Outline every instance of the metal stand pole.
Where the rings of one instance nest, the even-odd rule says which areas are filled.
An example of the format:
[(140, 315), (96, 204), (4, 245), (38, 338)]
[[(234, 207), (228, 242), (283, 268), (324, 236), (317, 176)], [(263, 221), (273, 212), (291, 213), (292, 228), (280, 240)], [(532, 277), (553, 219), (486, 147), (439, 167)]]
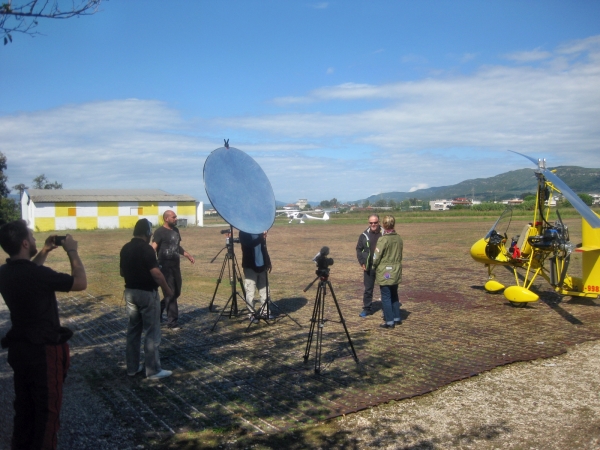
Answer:
[[(225, 313), (230, 303), (231, 303), (231, 307), (229, 311), (229, 318), (235, 315), (238, 315), (238, 309), (237, 298), (239, 295), (241, 299), (245, 301), (245, 295), (246, 295), (241, 277), (241, 273), (235, 255), (233, 245), (233, 227), (230, 226), (230, 236), (231, 241), (226, 244), (227, 251), (216, 286), (212, 299), (209, 305), (209, 311), (212, 311), (213, 304), (226, 266), (227, 265), (231, 288), (231, 294), (225, 305), (220, 313), (211, 330), (214, 331), (217, 323)], [(237, 290), (237, 284), (239, 281), (243, 294), (242, 296)], [(214, 261), (218, 255), (218, 253), (213, 260)]]

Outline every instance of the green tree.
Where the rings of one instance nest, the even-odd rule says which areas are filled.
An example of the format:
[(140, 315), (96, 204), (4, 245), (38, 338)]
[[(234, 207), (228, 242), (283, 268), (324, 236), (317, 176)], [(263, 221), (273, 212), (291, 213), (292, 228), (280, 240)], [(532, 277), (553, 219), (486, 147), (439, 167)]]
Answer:
[(585, 193), (580, 193), (582, 194), (578, 194), (578, 195), (584, 203), (588, 206), (592, 206), (594, 198), (590, 195)]
[(62, 189), (62, 183), (57, 183), (59, 182), (55, 181), (52, 183), (48, 180), (44, 174), (41, 174), (33, 179), (34, 187), (34, 189)]
[(384, 199), (380, 199), (375, 202), (374, 206), (379, 207), (386, 207), (387, 205), (387, 201)]
[[(591, 206), (593, 203), (593, 197), (588, 194), (584, 193), (579, 193), (578, 196), (586, 205)], [(562, 199), (561, 206), (564, 207), (570, 207), (572, 206), (570, 202), (565, 198)]]
[(366, 208), (370, 206), (370, 202), (367, 198), (367, 200), (364, 200), (362, 207), (363, 205), (363, 208)]
[(19, 198), (22, 198), (23, 192), (27, 189), (29, 189), (29, 187), (22, 183), (15, 185), (11, 188), (18, 191), (19, 191)]
[(331, 207), (331, 202), (327, 200), (324, 200), (320, 202), (320, 206), (323, 208), (327, 208)]
[(11, 221), (19, 219), (20, 217), (17, 203), (12, 199), (7, 197), (11, 190), (6, 185), (8, 178), (4, 172), (7, 168), (7, 157), (0, 151), (0, 225), (4, 224)]
[(396, 202), (392, 199), (391, 198), (388, 202), (388, 206), (394, 209), (398, 206), (397, 205)]

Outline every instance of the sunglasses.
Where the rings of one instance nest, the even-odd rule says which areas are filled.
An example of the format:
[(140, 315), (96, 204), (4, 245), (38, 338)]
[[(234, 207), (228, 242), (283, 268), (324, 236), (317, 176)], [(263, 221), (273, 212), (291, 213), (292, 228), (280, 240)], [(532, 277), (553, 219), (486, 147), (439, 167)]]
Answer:
[(380, 222), (369, 222), (369, 224), (374, 225), (372, 224), (377, 224)]

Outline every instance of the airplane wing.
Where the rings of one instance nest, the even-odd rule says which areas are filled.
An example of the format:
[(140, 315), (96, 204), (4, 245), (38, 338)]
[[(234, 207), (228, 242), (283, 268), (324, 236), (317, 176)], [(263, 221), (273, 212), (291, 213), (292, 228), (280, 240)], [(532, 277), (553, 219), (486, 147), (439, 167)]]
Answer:
[(545, 178), (551, 182), (567, 199), (592, 228), (600, 228), (600, 219), (579, 197), (575, 192), (570, 189), (566, 183), (562, 181), (559, 177), (549, 170), (538, 161), (526, 155), (510, 150), (512, 152), (520, 155), (528, 159), (538, 166), (538, 168)]
[(323, 221), (329, 220), (329, 216), (327, 212), (325, 212), (323, 216), (324, 217), (317, 217), (311, 216), (307, 214), (304, 215), (305, 218), (317, 220), (325, 220)]

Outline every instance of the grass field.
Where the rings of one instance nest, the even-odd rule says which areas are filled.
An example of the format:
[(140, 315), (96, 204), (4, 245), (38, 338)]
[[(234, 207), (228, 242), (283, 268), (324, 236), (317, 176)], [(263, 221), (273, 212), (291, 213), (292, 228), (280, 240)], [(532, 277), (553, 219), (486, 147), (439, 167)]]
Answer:
[[(356, 259), (355, 248), (359, 234), (367, 227), (365, 214), (334, 215), (329, 222), (288, 223), (278, 218), (267, 239), (274, 269), (269, 278), (273, 300), (300, 322), (302, 330), (286, 319), (269, 327), (263, 325), (246, 332), (247, 319), (222, 319), (214, 333), (209, 331), (216, 317), (207, 311), (207, 303), (213, 295), (224, 257), (225, 237), (218, 232), (227, 225), (214, 220), (205, 227), (181, 228), (182, 246), (197, 258), (195, 266), (182, 259), (183, 285), (182, 298), (184, 331), (176, 336), (167, 334), (160, 351), (166, 368), (175, 368), (177, 374), (165, 382), (169, 392), (130, 382), (118, 366), (122, 344), (122, 298), (123, 282), (119, 274), (119, 250), (131, 237), (131, 230), (73, 231), (89, 278), (88, 292), (93, 298), (84, 305), (85, 317), (78, 317), (75, 309), (69, 309), (69, 323), (77, 323), (78, 335), (98, 336), (94, 345), (74, 346), (80, 372), (98, 392), (118, 391), (125, 397), (132, 389), (163, 422), (181, 424), (181, 432), (159, 438), (138, 436), (147, 448), (199, 449), (220, 446), (227, 448), (361, 448), (347, 423), (357, 423), (343, 418), (315, 423), (296, 418), (297, 413), (308, 417), (316, 406), (323, 409), (315, 416), (326, 417), (338, 406), (344, 411), (358, 411), (356, 418), (383, 413), (389, 406), (375, 406), (393, 399), (399, 400), (435, 390), (448, 383), (503, 364), (558, 354), (575, 343), (599, 338), (598, 310), (585, 303), (560, 301), (543, 282), (537, 285), (543, 300), (526, 308), (511, 308), (503, 297), (486, 294), (481, 288), (488, 274), (483, 266), (471, 260), (468, 248), (488, 231), (498, 214), (474, 217), (442, 214), (410, 213), (398, 216), (397, 232), (404, 238), (404, 275), (400, 292), (405, 323), (391, 334), (379, 331), (380, 312), (366, 319), (357, 318), (362, 306), (362, 275)], [(302, 291), (315, 278), (313, 256), (326, 244), (334, 260), (330, 277), (361, 361), (361, 369), (355, 369), (352, 359), (342, 357), (345, 339), (333, 324), (325, 337), (326, 372), (317, 379), (300, 363), (316, 290)], [(215, 374), (236, 382), (215, 384), (229, 400), (220, 402), (232, 411), (241, 406), (248, 416), (234, 414), (224, 417), (226, 425), (210, 427), (166, 412), (160, 405), (182, 397), (207, 418), (219, 404), (207, 399), (206, 389), (213, 385)], [(272, 402), (266, 410), (246, 395), (239, 396), (236, 390), (254, 386), (258, 380)], [(280, 430), (261, 437), (252, 434), (239, 417), (258, 424), (272, 423)], [(57, 270), (68, 271), (67, 257), (58, 250), (49, 256), (47, 265)], [(291, 407), (278, 385), (291, 394), (297, 386), (302, 386), (303, 397)], [(581, 219), (565, 218), (574, 242), (580, 239)], [(216, 297), (217, 308), (221, 308), (230, 292), (227, 278), (223, 280)], [(84, 361), (103, 355), (105, 367), (91, 372)], [(371, 436), (385, 435), (385, 428), (375, 423), (368, 425)], [(517, 234), (531, 216), (515, 217), (513, 227)], [(104, 400), (117, 418), (123, 412), (108, 396)], [(507, 271), (498, 272), (499, 280), (510, 285), (514, 276)], [(99, 319), (94, 317), (94, 303), (100, 299), (105, 306)], [(418, 442), (418, 437), (404, 436), (403, 444), (409, 446)], [(474, 441), (493, 445), (493, 438), (482, 435)], [(580, 265), (577, 254), (571, 267), (575, 276)], [(497, 433), (511, 435), (502, 426)], [(330, 303), (327, 312), (335, 315)], [(373, 406), (372, 412), (359, 410)]]

